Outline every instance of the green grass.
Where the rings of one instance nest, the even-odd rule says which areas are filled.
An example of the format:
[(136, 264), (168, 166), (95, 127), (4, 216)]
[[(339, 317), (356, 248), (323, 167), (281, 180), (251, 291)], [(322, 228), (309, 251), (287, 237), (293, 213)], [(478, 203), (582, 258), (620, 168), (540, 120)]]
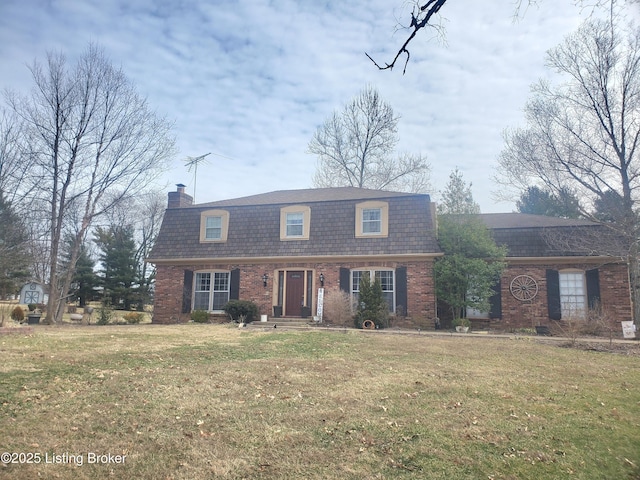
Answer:
[[(0, 465), (0, 478), (106, 478), (179, 479), (205, 478), (254, 479), (440, 479), (640, 479), (640, 357), (566, 349), (530, 341), (502, 339), (317, 332), (245, 331), (227, 326), (190, 324), (177, 326), (35, 327), (32, 335), (0, 335), (0, 451), (82, 455), (84, 465), (43, 463)], [(87, 465), (88, 452), (127, 456), (123, 464)]]

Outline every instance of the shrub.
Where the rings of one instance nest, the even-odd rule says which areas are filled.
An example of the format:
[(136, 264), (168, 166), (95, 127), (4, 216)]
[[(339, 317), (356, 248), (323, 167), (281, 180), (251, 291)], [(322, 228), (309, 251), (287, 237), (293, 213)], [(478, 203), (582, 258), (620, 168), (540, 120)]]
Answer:
[(323, 321), (335, 325), (344, 326), (348, 326), (352, 325), (353, 319), (353, 313), (350, 295), (345, 292), (337, 290), (331, 290), (326, 293), (324, 301), (323, 312)]
[(240, 323), (249, 323), (257, 318), (259, 311), (257, 306), (254, 302), (243, 300), (230, 300), (223, 308), (223, 309), (233, 321)]
[(27, 305), (29, 312), (34, 312), (36, 310), (37, 306), (36, 304), (31, 303)]
[(203, 310), (196, 310), (192, 312), (190, 316), (192, 321), (196, 323), (208, 323), (209, 321), (209, 314), (207, 311)]
[(367, 273), (361, 277), (359, 287), (359, 301), (358, 310), (354, 320), (356, 328), (363, 328), (363, 323), (368, 320), (374, 322), (376, 328), (384, 328), (388, 327), (389, 319), (389, 313), (388, 306), (384, 300), (382, 289), (379, 279), (376, 278), (372, 283)]
[(98, 316), (96, 323), (99, 325), (106, 325), (112, 322), (113, 314), (113, 309), (107, 306), (102, 306), (97, 310)]
[(144, 318), (144, 314), (139, 312), (130, 312), (125, 314), (124, 314), (122, 318), (129, 324), (138, 324), (142, 322)]
[(470, 327), (471, 323), (469, 319), (465, 318), (456, 318), (458, 319), (453, 319), (451, 323), (454, 328), (459, 326), (466, 327)]
[(20, 306), (16, 306), (12, 311), (10, 315), (10, 316), (13, 320), (18, 322), (22, 322), (25, 318), (24, 311)]

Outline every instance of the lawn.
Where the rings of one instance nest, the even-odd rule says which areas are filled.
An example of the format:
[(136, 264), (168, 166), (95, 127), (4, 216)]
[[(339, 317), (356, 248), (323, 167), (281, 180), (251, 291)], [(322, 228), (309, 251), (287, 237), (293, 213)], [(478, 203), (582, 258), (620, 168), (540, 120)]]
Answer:
[(26, 334), (0, 335), (0, 452), (23, 453), (14, 460), (40, 462), (0, 464), (0, 477), (13, 479), (56, 478), (198, 479), (202, 478), (259, 479), (640, 479), (640, 356), (577, 350), (539, 343), (534, 338), (504, 339), (326, 332), (247, 331), (224, 325), (170, 325), (34, 327)]

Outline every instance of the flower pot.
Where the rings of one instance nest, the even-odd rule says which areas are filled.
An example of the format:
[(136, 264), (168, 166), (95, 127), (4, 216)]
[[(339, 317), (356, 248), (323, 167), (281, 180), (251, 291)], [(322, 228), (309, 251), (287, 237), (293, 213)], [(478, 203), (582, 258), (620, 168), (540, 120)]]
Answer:
[(456, 326), (456, 331), (459, 333), (466, 333), (469, 331), (469, 327), (467, 326)]
[(28, 324), (39, 324), (41, 316), (41, 314), (37, 313), (29, 313), (27, 316)]

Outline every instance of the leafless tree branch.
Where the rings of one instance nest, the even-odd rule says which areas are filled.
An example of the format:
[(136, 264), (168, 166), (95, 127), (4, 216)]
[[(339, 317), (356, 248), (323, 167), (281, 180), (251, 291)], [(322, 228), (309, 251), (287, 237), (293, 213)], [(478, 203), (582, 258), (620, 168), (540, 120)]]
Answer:
[[(365, 52), (365, 54), (376, 67), (381, 70), (392, 70), (398, 61), (402, 56), (406, 56), (404, 64), (403, 73), (406, 73), (407, 68), (410, 58), (409, 44), (413, 41), (420, 31), (428, 27), (439, 28), (433, 21), (434, 17), (438, 16), (442, 8), (449, 0), (416, 0), (411, 12), (410, 17), (409, 24), (401, 28), (409, 31), (408, 36), (398, 50), (391, 62), (381, 65), (372, 58), (372, 56)], [(594, 10), (604, 6), (608, 6), (613, 10), (617, 0), (575, 0), (576, 5), (580, 6), (584, 9), (589, 9)], [(514, 20), (520, 18), (523, 10), (526, 10), (529, 6), (539, 4), (538, 0), (515, 0)], [(637, 3), (637, 0), (626, 0), (630, 3)]]

